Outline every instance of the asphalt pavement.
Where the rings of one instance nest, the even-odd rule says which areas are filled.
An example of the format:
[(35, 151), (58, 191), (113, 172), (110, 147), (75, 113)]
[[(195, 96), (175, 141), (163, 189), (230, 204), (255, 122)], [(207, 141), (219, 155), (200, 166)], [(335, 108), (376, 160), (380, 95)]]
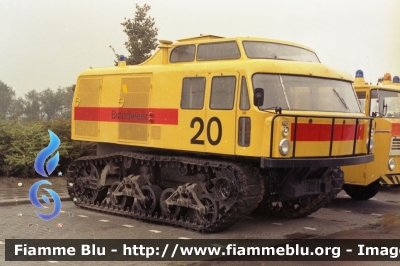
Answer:
[[(40, 199), (42, 194), (49, 195), (43, 188), (53, 189), (60, 197), (64, 201), (61, 212), (54, 220), (44, 221), (38, 218), (29, 199), (29, 192), (30, 186), (16, 186), (12, 188), (0, 188), (0, 223), (0, 265), (45, 265), (49, 264), (64, 265), (86, 265), (90, 266), (111, 265), (190, 265), (202, 266), (217, 265), (221, 266), (268, 265), (300, 265), (304, 266), (323, 265), (398, 265), (396, 261), (380, 262), (347, 262), (343, 261), (271, 262), (266, 261), (258, 262), (194, 262), (164, 261), (160, 262), (146, 261), (137, 262), (127, 261), (122, 262), (98, 261), (87, 262), (47, 261), (37, 262), (5, 261), (5, 239), (122, 239), (197, 239), (251, 239), (287, 239), (292, 238), (303, 239), (332, 239), (333, 243), (337, 239), (397, 239), (400, 235), (400, 187), (394, 188), (382, 188), (376, 197), (368, 201), (354, 201), (342, 191), (332, 203), (317, 212), (302, 219), (286, 219), (257, 216), (246, 217), (227, 230), (216, 234), (203, 234), (182, 228), (147, 222), (100, 212), (96, 212), (76, 207), (69, 198), (66, 185), (41, 185), (36, 196)], [(39, 212), (52, 212), (51, 207)]]

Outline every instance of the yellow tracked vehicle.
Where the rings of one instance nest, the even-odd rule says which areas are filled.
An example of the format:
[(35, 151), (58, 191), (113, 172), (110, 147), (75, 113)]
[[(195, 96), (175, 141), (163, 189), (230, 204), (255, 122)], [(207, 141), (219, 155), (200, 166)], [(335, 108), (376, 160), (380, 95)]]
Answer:
[(374, 117), (374, 129), (373, 136), (377, 144), (375, 151), (375, 160), (370, 163), (362, 165), (342, 167), (345, 174), (345, 184), (343, 188), (352, 198), (360, 200), (366, 200), (374, 196), (378, 193), (380, 185), (391, 186), (400, 184), (400, 81), (398, 76), (394, 77), (392, 82), (390, 73), (386, 73), (377, 85), (371, 85), (365, 82), (364, 75), (362, 70), (357, 70), (355, 79), (354, 86), (363, 111), (371, 117)]
[(76, 205), (86, 208), (151, 221), (182, 226), (204, 232), (218, 231), (227, 228), (259, 206), (265, 213), (287, 217), (302, 217), (316, 211), (332, 200), (342, 188), (343, 174), (339, 167), (343, 165), (364, 164), (373, 160), (373, 141), (366, 142), (371, 136), (372, 118), (366, 117), (360, 110), (349, 74), (322, 65), (313, 50), (304, 46), (288, 42), (257, 38), (225, 38), (209, 35), (173, 41), (162, 41), (154, 55), (141, 65), (127, 66), (122, 55), (116, 67), (88, 69), (79, 75), (74, 93), (72, 120), (72, 140), (97, 142), (97, 155), (77, 159), (70, 166), (68, 172), (69, 194)]

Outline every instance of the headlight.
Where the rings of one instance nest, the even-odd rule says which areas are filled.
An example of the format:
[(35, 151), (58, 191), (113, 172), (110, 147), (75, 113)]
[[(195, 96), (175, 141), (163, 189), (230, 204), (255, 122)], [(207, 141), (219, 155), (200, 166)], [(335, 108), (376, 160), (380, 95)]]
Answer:
[(394, 159), (392, 157), (390, 160), (389, 158), (388, 165), (389, 170), (392, 170), (390, 171), (394, 170), (395, 166), (395, 164), (396, 164)]
[(279, 150), (282, 156), (283, 154), (284, 156), (288, 154), (290, 148), (290, 144), (288, 140), (286, 139), (282, 139), (279, 144)]
[(375, 143), (373, 138), (372, 137), (368, 140), (367, 141), (366, 146), (368, 150), (368, 145), (369, 147), (369, 151), (371, 152), (374, 148)]
[(284, 137), (287, 137), (289, 133), (289, 128), (288, 127), (284, 127), (282, 133)]

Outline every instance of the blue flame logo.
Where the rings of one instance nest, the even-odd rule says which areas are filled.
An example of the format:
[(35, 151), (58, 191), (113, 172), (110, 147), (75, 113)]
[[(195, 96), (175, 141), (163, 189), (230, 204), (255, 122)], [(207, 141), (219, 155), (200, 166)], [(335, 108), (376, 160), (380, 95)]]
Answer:
[(49, 159), (46, 165), (47, 174), (44, 168), (45, 160), (54, 152), (56, 151), (60, 144), (60, 140), (56, 134), (55, 134), (50, 130), (48, 130), (48, 131), (50, 135), (50, 142), (48, 146), (41, 151), (39, 153), (36, 158), (34, 166), (36, 172), (44, 177), (48, 177), (55, 169), (59, 161), (59, 152), (56, 153), (53, 157)]
[[(50, 220), (54, 218), (60, 213), (61, 209), (61, 201), (59, 195), (51, 189), (43, 188), (52, 196), (54, 203), (54, 211), (50, 214), (43, 214), (39, 212), (35, 211), (38, 216), (42, 219), (48, 221), (46, 220)], [(29, 198), (33, 205), (39, 208), (44, 208), (44, 207), (39, 201), (37, 197), (37, 193), (39, 188), (42, 184), (47, 184), (51, 185), (50, 181), (45, 180), (41, 180), (32, 185), (32, 186), (29, 191)], [(49, 198), (46, 195), (42, 195), (42, 199), (43, 199), (45, 203), (49, 204), (50, 202)]]

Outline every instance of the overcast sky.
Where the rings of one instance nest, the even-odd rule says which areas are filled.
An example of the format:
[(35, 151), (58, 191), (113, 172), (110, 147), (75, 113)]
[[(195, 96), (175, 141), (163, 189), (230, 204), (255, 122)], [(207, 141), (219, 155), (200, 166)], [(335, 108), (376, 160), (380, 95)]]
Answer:
[(155, 18), (156, 25), (159, 29), (158, 38), (173, 41), (202, 34), (210, 34), (229, 37), (246, 36), (279, 39), (300, 43), (314, 49), (323, 64), (345, 70), (354, 75), (357, 69), (363, 69), (367, 81), (375, 82), (387, 72), (400, 76), (400, 0), (260, 0), (256, 1), (250, 0), (204, 0), (200, 1), (178, 0), (147, 0), (143, 1), (121, 0), (116, 1), (96, 0), (0, 0), (0, 80), (16, 90), (18, 97), (33, 89), (40, 91), (48, 88), (55, 89), (75, 84), (78, 74), (90, 66), (97, 67), (113, 65), (114, 55), (109, 46), (113, 45), (117, 53), (128, 55), (123, 43), (128, 39), (120, 24), (125, 18), (134, 18), (135, 3), (142, 5), (146, 3), (152, 7), (148, 14)]

